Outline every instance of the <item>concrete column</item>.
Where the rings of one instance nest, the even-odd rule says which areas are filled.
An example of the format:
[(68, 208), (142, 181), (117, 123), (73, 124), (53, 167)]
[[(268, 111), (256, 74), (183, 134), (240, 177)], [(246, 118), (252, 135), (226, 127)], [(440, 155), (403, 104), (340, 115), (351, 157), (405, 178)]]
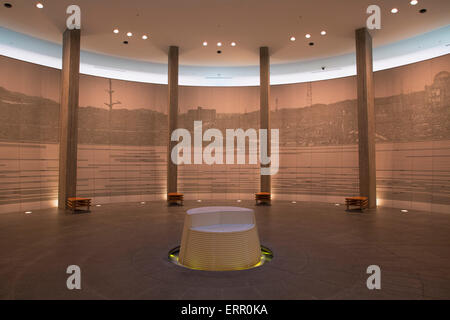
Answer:
[[(269, 156), (271, 151), (270, 140), (270, 108), (269, 104), (270, 96), (270, 64), (269, 47), (260, 47), (260, 129), (268, 129), (268, 154)], [(260, 175), (260, 192), (271, 192), (271, 175)], [(261, 165), (261, 167), (268, 167), (271, 165)]]
[(77, 147), (78, 125), (79, 80), (80, 52), (80, 30), (66, 30), (63, 35), (63, 57), (61, 77), (60, 125), (60, 138), (59, 147), (60, 145), (59, 170), (58, 207), (62, 209), (66, 209), (66, 200), (70, 197), (76, 197), (77, 169)]
[(177, 192), (177, 165), (172, 162), (171, 157), (171, 152), (173, 148), (177, 143), (176, 141), (171, 141), (171, 135), (174, 130), (178, 128), (178, 82), (179, 60), (179, 49), (175, 46), (169, 46), (168, 67), (168, 133), (169, 137), (167, 159), (167, 193)]
[(359, 179), (360, 195), (369, 198), (369, 208), (376, 208), (376, 174), (375, 151), (375, 128), (374, 97), (373, 70), (372, 39), (366, 28), (362, 28), (355, 31), (356, 45), (357, 75), (358, 119), (359, 155)]

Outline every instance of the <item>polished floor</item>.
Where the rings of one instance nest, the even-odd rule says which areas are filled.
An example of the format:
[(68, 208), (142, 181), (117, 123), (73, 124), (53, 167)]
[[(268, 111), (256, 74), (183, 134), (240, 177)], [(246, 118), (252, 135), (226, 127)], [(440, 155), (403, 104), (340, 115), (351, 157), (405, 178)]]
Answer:
[[(79, 214), (66, 214), (55, 209), (35, 211), (31, 214), (15, 213), (0, 215), (0, 299), (402, 299), (450, 299), (450, 214), (443, 214), (414, 211), (403, 213), (398, 209), (382, 208), (363, 212), (346, 212), (344, 206), (337, 207), (332, 204), (276, 202), (270, 207), (254, 207), (253, 202), (188, 202), (182, 207), (167, 207), (163, 202), (105, 205), (93, 208), (91, 213)], [(190, 208), (209, 205), (236, 205), (255, 208), (261, 243), (274, 251), (274, 259), (261, 267), (244, 271), (224, 272), (195, 271), (171, 264), (167, 258), (167, 252), (180, 243), (185, 211)], [(68, 290), (66, 286), (66, 267), (77, 264), (81, 269), (81, 290)], [(381, 269), (381, 290), (367, 290), (366, 283), (368, 276), (366, 270), (369, 265), (378, 265)]]

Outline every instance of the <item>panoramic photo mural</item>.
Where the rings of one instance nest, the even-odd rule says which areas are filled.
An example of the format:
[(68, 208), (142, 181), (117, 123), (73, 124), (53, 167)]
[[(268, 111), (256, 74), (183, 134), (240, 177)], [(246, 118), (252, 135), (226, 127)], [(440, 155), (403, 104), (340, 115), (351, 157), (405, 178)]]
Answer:
[[(433, 211), (444, 211), (450, 208), (450, 60), (447, 56), (374, 73), (375, 88), (377, 192), (380, 205), (407, 207)], [(165, 198), (167, 161), (167, 86), (116, 80), (80, 75), (79, 131), (77, 196), (91, 197), (98, 202), (145, 201)], [(274, 199), (342, 202), (343, 196), (358, 195), (358, 141), (356, 91), (356, 77), (349, 77), (331, 80), (271, 86), (271, 128), (280, 129), (280, 170), (271, 180)], [(0, 78), (0, 147), (4, 156), (0, 159), (0, 212), (21, 210), (23, 203), (36, 208), (54, 206), (57, 198), (58, 170), (59, 104), (59, 70), (1, 57), (0, 66), (9, 76)], [(179, 127), (193, 131), (193, 121), (202, 121), (203, 129), (259, 129), (259, 87), (179, 87)], [(189, 199), (211, 199), (218, 197), (229, 199), (250, 199), (259, 189), (259, 164), (220, 165), (179, 165), (179, 189)]]

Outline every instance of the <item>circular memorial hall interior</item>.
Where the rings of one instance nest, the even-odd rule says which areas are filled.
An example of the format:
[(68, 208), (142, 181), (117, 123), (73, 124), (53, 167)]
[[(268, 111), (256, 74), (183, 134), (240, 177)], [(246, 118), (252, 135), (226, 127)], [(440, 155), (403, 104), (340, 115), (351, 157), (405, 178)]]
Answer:
[[(130, 0), (126, 1), (88, 0), (0, 0), (0, 299), (262, 299), (450, 299), (450, 0), (347, 1), (251, 0)], [(72, 271), (75, 281), (67, 280)], [(74, 276), (81, 270), (81, 280)]]

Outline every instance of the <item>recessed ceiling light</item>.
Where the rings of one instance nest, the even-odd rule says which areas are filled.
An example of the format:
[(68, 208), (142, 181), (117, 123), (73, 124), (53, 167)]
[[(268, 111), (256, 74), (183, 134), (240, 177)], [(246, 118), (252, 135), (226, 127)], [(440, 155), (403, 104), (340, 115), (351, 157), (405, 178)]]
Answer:
[(338, 203), (336, 203), (335, 206), (340, 206), (340, 204)]
[(101, 207), (101, 205), (99, 204), (97, 204), (96, 207)]
[(231, 42), (231, 46), (235, 47), (236, 46), (236, 42)]
[(395, 14), (399, 12), (400, 11), (396, 8), (392, 8), (394, 9), (391, 9), (391, 13)]
[(143, 40), (147, 40), (148, 38), (148, 36), (147, 35), (143, 35), (142, 38)]
[(203, 47), (204, 45), (206, 47), (208, 44), (205, 40), (203, 43)]
[(197, 202), (202, 202), (202, 200), (198, 199)]
[(310, 46), (314, 46), (315, 43), (314, 42), (310, 42), (309, 45)]
[(309, 39), (310, 37), (311, 39), (311, 35), (310, 34), (306, 34), (305, 37)]
[(129, 42), (125, 40), (124, 42), (123, 40), (123, 44), (128, 44)]
[(240, 201), (242, 200), (237, 200), (238, 203), (242, 202)]
[(217, 44), (218, 47), (221, 47), (222, 45), (221, 41), (220, 43), (219, 41)]
[(113, 30), (113, 33), (118, 34), (119, 32), (119, 28), (118, 30), (117, 28)]
[(408, 210), (402, 209), (404, 210), (401, 210), (402, 213), (408, 213)]
[(31, 211), (25, 211), (25, 214), (31, 214), (33, 212)]
[(4, 6), (7, 8), (12, 8), (12, 4), (8, 3), (4, 3)]
[(290, 36), (290, 41), (295, 41), (296, 39), (293, 35), (291, 38)]
[(141, 202), (139, 203), (141, 204), (145, 204), (147, 203), (143, 201)]
[(38, 2), (37, 4), (36, 2), (36, 7), (40, 9), (41, 9), (45, 6), (40, 2)]
[(321, 35), (323, 36), (327, 34), (328, 33), (324, 30), (325, 31), (321, 31)]
[(294, 204), (298, 203), (295, 201), (290, 202), (293, 204)]
[(422, 13), (422, 14), (427, 12), (427, 8), (426, 10), (425, 8), (418, 11), (421, 13)]
[(417, 0), (414, 0), (410, 1), (410, 4), (413, 5), (417, 5), (418, 3), (418, 1)]
[(127, 35), (129, 37), (131, 37), (133, 35), (132, 32), (128, 32)]

